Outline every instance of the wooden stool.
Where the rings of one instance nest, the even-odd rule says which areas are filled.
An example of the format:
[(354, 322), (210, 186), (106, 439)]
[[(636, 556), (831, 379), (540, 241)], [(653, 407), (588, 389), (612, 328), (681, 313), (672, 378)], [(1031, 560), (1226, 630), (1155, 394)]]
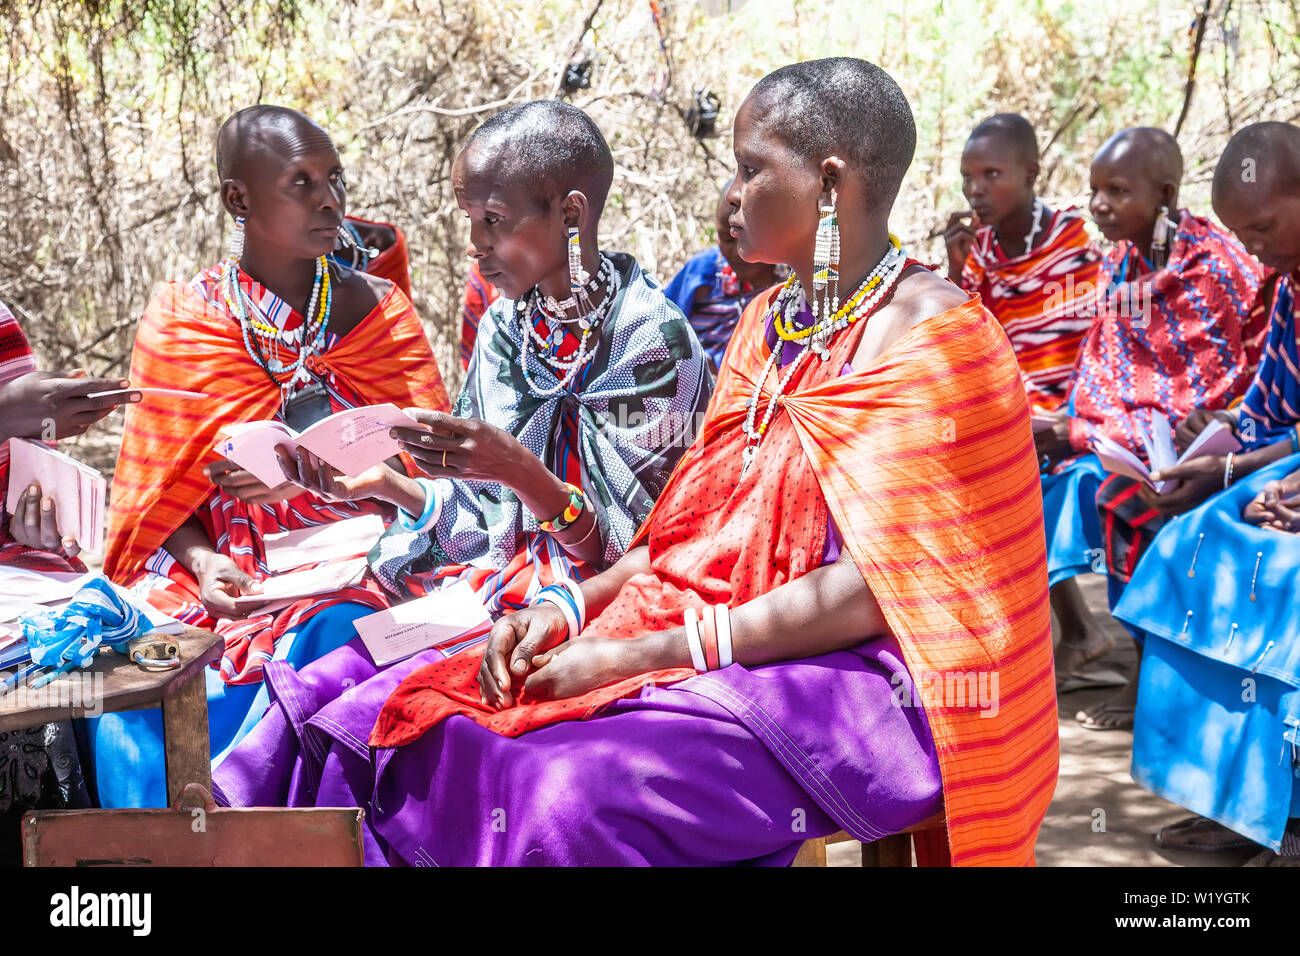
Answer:
[[(861, 844), (862, 866), (867, 867), (912, 867), (913, 841), (912, 834), (942, 827), (946, 820), (941, 812), (899, 833), (889, 835), (870, 843)], [(827, 863), (827, 845), (855, 840), (844, 830), (826, 837), (806, 840), (791, 865), (795, 867), (825, 867)]]
[(146, 671), (119, 653), (102, 652), (90, 667), (64, 674), (37, 691), (25, 691), (23, 687), (0, 697), (0, 732), (25, 729), (47, 723), (161, 705), (163, 723), (165, 768), (168, 804), (176, 802), (186, 784), (198, 783), (206, 790), (211, 790), (210, 747), (204, 669), (223, 652), (223, 639), (215, 633), (190, 627), (175, 639), (179, 645), (181, 666), (165, 671)]

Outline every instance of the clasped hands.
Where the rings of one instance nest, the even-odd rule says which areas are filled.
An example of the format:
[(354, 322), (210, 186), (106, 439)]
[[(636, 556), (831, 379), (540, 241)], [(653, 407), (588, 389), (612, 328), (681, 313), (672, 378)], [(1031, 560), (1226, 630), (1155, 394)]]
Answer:
[(493, 627), (481, 661), (478, 677), (481, 702), (497, 711), (513, 706), (520, 691), (534, 701), (571, 698), (652, 669), (637, 660), (638, 639), (612, 639), (586, 634), (566, 641), (568, 626), (561, 611), (554, 604), (543, 603), (503, 616)]

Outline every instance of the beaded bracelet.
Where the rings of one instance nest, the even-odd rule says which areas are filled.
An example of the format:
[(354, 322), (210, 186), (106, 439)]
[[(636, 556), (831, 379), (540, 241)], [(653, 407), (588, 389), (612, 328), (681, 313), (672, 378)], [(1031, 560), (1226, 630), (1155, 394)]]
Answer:
[(430, 479), (421, 477), (414, 479), (425, 493), (425, 502), (421, 514), (417, 517), (412, 516), (403, 510), (398, 508), (397, 521), (404, 530), (419, 533), (427, 531), (437, 523), (442, 509), (442, 498), (438, 495), (435, 482)]
[(586, 498), (581, 488), (572, 484), (566, 483), (570, 496), (569, 504), (561, 514), (552, 520), (538, 522), (541, 530), (550, 533), (560, 533), (572, 526), (579, 518), (586, 507)]

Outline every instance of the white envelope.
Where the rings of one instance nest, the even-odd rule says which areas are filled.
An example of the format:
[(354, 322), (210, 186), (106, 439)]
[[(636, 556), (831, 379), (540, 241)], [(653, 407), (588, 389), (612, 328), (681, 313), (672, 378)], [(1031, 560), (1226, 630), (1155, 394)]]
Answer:
[(427, 648), (460, 637), (470, 637), (487, 633), (493, 625), (486, 607), (466, 582), (460, 581), (447, 588), (426, 596), (356, 620), (355, 627), (377, 667), (401, 660)]

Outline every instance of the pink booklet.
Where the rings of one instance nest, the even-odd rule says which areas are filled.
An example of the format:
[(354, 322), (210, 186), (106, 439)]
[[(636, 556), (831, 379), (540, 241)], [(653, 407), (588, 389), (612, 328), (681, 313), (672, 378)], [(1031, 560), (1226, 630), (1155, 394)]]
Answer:
[(354, 476), (398, 453), (398, 442), (388, 434), (392, 427), (420, 427), (419, 423), (390, 403), (344, 410), (317, 422), (300, 433), (278, 421), (259, 421), (228, 426), (220, 430), (223, 436), (214, 448), (216, 452), (249, 472), (268, 487), (274, 487), (286, 481), (275, 450), (277, 445), (285, 445), (292, 454), (299, 446), (306, 449), (344, 474)]
[(96, 558), (103, 555), (106, 481), (98, 471), (39, 442), (23, 439), (11, 439), (9, 443), (10, 471), (5, 510), (14, 515), (21, 498), (33, 483), (40, 484), (42, 495), (54, 498), (58, 525), (63, 536), (74, 538), (83, 552)]

